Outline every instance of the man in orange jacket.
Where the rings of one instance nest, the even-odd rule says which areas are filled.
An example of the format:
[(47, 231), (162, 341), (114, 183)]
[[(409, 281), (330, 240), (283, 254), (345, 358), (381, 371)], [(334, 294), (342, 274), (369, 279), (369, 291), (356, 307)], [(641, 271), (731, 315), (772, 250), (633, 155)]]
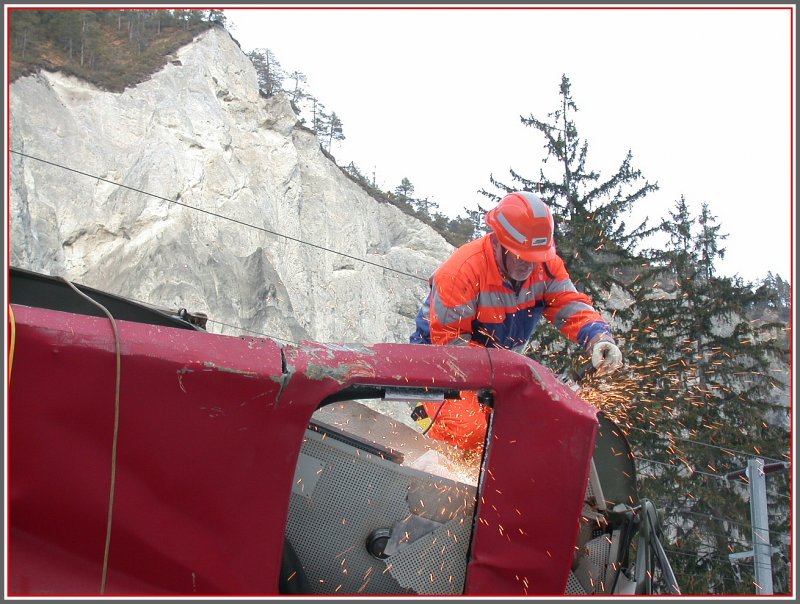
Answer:
[[(435, 272), (430, 281), (430, 293), (417, 314), (415, 331), (409, 339), (413, 343), (444, 345), (470, 345), (504, 348), (522, 352), (542, 315), (557, 327), (562, 334), (591, 353), (593, 366), (602, 374), (614, 371), (622, 364), (622, 355), (611, 334), (610, 326), (594, 308), (590, 297), (577, 291), (553, 243), (554, 225), (551, 209), (536, 195), (529, 192), (513, 192), (504, 197), (497, 206), (487, 213), (486, 221), (492, 232), (459, 248)], [(468, 450), (481, 449), (485, 437), (489, 408), (479, 403), (475, 393), (464, 391), (461, 400), (420, 404), (411, 415), (427, 427), (426, 435)]]

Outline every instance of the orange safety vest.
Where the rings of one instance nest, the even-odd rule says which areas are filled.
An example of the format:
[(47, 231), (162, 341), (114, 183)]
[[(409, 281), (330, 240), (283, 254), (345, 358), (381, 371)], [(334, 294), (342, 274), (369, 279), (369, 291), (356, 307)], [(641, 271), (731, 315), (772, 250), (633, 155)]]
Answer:
[(430, 280), (430, 294), (417, 313), (416, 330), (410, 337), (411, 343), (454, 344), (465, 344), (504, 348), (520, 351), (524, 347), (542, 316), (555, 325), (564, 336), (584, 347), (597, 335), (611, 332), (610, 327), (593, 307), (590, 297), (576, 290), (560, 257), (536, 266), (531, 275), (515, 289), (501, 273), (496, 262), (490, 239), (491, 234), (461, 246), (443, 263)]
[[(515, 289), (498, 268), (491, 242), (490, 234), (460, 247), (443, 263), (430, 280), (430, 293), (417, 314), (416, 330), (410, 337), (411, 343), (474, 345), (512, 349), (521, 352), (542, 316), (555, 325), (564, 336), (584, 347), (597, 335), (611, 332), (610, 327), (594, 308), (588, 296), (576, 290), (560, 257), (536, 266), (530, 276)], [(443, 403), (422, 403), (427, 419), (432, 420), (426, 435), (468, 450), (477, 450), (483, 446), (490, 408), (478, 403), (476, 392), (462, 391), (460, 400), (450, 400)]]

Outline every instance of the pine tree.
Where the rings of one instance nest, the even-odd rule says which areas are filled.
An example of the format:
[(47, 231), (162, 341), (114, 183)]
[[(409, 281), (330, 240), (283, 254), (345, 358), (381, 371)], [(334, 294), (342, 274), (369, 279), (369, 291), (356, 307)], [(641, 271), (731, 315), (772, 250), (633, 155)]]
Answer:
[(466, 213), (466, 220), (472, 225), (472, 233), (470, 238), (475, 239), (483, 236), (489, 232), (489, 230), (485, 222), (486, 209), (485, 209), (479, 204), (477, 204), (477, 210), (471, 210), (465, 207), (463, 208)]
[(216, 23), (223, 27), (227, 24), (227, 18), (223, 10), (216, 9), (212, 9), (207, 12), (206, 20), (211, 23)]
[(345, 136), (343, 132), (343, 125), (340, 119), (335, 112), (332, 112), (327, 122), (326, 128), (327, 146), (327, 150), (330, 151), (333, 140), (340, 141), (345, 140)]
[(96, 44), (94, 36), (94, 30), (97, 19), (96, 12), (98, 11), (80, 10), (77, 11), (80, 25), (78, 60), (80, 66), (83, 67), (92, 61), (93, 51)]
[(311, 109), (312, 119), (312, 130), (319, 136), (327, 131), (330, 116), (324, 111), (325, 107), (319, 100), (312, 96), (309, 97), (312, 105)]
[(77, 11), (42, 11), (43, 22), (48, 32), (66, 54), (71, 61), (74, 57), (75, 51), (79, 44), (81, 27), (80, 22), (80, 17)]
[(183, 25), (183, 30), (190, 30), (203, 20), (203, 11), (194, 9), (176, 9), (176, 15)]
[(404, 177), (399, 185), (395, 187), (394, 192), (400, 200), (410, 203), (412, 193), (414, 193), (415, 187), (407, 177)]
[(299, 116), (301, 112), (300, 104), (308, 95), (301, 85), (307, 83), (307, 79), (306, 75), (296, 70), (287, 76), (294, 84), (290, 90), (286, 90), (290, 97), (290, 102), (293, 109)]
[(283, 86), (284, 72), (276, 56), (271, 50), (264, 48), (260, 48), (252, 51), (247, 54), (254, 66), (257, 74), (259, 88), (268, 98), (281, 91)]
[(414, 191), (414, 186), (408, 178), (404, 177), (398, 186), (396, 186), (393, 192), (388, 192), (388, 198), (391, 203), (399, 208), (405, 213), (413, 216), (415, 211), (412, 204), (413, 200), (411, 196)]
[(438, 209), (438, 203), (432, 201), (427, 197), (414, 199), (412, 201), (412, 206), (420, 217), (425, 218), (432, 219), (435, 213), (432, 211)]
[(476, 234), (474, 223), (472, 219), (468, 217), (456, 217), (448, 221), (447, 230), (451, 236), (453, 245), (457, 247), (471, 240), (478, 238), (482, 233)]
[(13, 10), (8, 12), (9, 18), (9, 32), (12, 34), (11, 41), (13, 48), (19, 52), (22, 60), (24, 61), (31, 46), (36, 43), (42, 20), (41, 11), (29, 10)]

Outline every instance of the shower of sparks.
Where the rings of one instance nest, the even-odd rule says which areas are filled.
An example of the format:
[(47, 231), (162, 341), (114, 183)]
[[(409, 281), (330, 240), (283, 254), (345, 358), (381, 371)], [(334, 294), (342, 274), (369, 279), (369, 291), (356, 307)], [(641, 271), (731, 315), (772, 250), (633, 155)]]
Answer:
[[(727, 471), (719, 459), (712, 462), (706, 459), (696, 460), (692, 450), (686, 443), (689, 439), (713, 444), (719, 452), (736, 463), (737, 447), (726, 448), (718, 439), (729, 427), (718, 414), (721, 396), (734, 403), (739, 399), (732, 386), (705, 382), (698, 364), (703, 363), (708, 371), (720, 372), (735, 358), (718, 348), (707, 348), (697, 355), (698, 343), (687, 339), (679, 344), (681, 351), (690, 356), (675, 360), (653, 357), (644, 362), (629, 362), (624, 369), (610, 376), (595, 377), (590, 374), (582, 380), (577, 395), (601, 411), (614, 422), (635, 449), (641, 432), (650, 432), (663, 439), (664, 465), (673, 467), (683, 477), (692, 476), (699, 470), (718, 474)], [(481, 468), (481, 455), (448, 448), (436, 448), (449, 473), (462, 483), (476, 485)], [(505, 529), (496, 506), (492, 505), (492, 525), (484, 515), (477, 518), (478, 523), (486, 527), (496, 526), (499, 534), (510, 541), (512, 535), (525, 534), (521, 528), (513, 529), (506, 519), (502, 519), (510, 529)], [(449, 505), (442, 506), (440, 513), (452, 519), (456, 514), (474, 507), (475, 499), (456, 502), (448, 495)], [(660, 479), (661, 473), (658, 467), (646, 463), (638, 469), (640, 478)], [(491, 485), (495, 479), (490, 468), (484, 467), (486, 486), (502, 496), (502, 492)], [(371, 441), (386, 440), (386, 435), (368, 431)], [(614, 457), (632, 456), (628, 451), (612, 448)], [(365, 575), (359, 593), (365, 589), (370, 579), (371, 567)], [(689, 426), (684, 418), (690, 415), (700, 415)], [(750, 376), (750, 372), (740, 370), (738, 377), (744, 379)], [(392, 435), (396, 436), (400, 424), (392, 423)], [(648, 328), (642, 335), (646, 337), (659, 331)], [(526, 578), (522, 580), (527, 595), (529, 586)], [(696, 499), (696, 494), (690, 492), (685, 495), (690, 499)], [(751, 445), (756, 454), (761, 454), (760, 447)], [(400, 542), (410, 540), (407, 532)], [(452, 511), (456, 503), (461, 503), (456, 512)], [(456, 536), (448, 531), (448, 536), (457, 541)], [(523, 516), (519, 509), (513, 508), (518, 516)], [(630, 480), (637, 478), (623, 471)], [(428, 576), (432, 584), (435, 579), (432, 573)], [(630, 505), (638, 503), (628, 496)], [(425, 501), (420, 501), (421, 508), (425, 508)], [(643, 356), (641, 351), (635, 350), (636, 355)], [(762, 421), (765, 430), (770, 427)], [(390, 570), (388, 565), (381, 573)]]

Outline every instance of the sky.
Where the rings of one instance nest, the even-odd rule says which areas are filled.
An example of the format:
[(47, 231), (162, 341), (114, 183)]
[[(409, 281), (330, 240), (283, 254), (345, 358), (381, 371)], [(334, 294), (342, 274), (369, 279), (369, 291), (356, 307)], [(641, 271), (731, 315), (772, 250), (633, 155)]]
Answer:
[(570, 78), (579, 135), (590, 144), (587, 166), (609, 179), (631, 150), (635, 167), (660, 190), (646, 197), (625, 220), (630, 225), (664, 219), (682, 194), (696, 215), (705, 201), (721, 227), (726, 254), (717, 265), (719, 274), (760, 281), (770, 271), (792, 282), (794, 222), (793, 41), (789, 5), (758, 6), (718, 5), (701, 9), (663, 5), (617, 6), (515, 5), (453, 6), (323, 6), (265, 5), (256, 9), (225, 9), (228, 29), (246, 52), (262, 47), (273, 51), (285, 72), (299, 71), (307, 76), (306, 89), (342, 120), (345, 139), (330, 148), (340, 166), (353, 162), (383, 190), (394, 190), (405, 176), (415, 186), (413, 197), (431, 199), (446, 216), (454, 217), (492, 202), (477, 192), (482, 188), (497, 193), (489, 177), (510, 184), (509, 169), (534, 179), (542, 168), (555, 177), (553, 162), (544, 165), (544, 137), (519, 119), (532, 115), (543, 120), (558, 107), (561, 75)]

